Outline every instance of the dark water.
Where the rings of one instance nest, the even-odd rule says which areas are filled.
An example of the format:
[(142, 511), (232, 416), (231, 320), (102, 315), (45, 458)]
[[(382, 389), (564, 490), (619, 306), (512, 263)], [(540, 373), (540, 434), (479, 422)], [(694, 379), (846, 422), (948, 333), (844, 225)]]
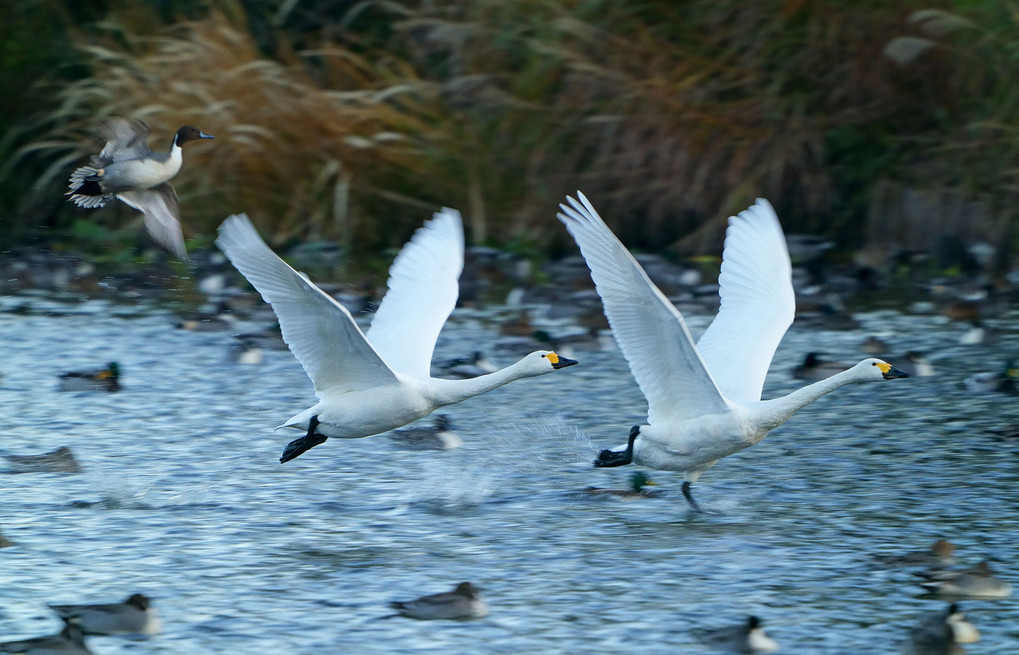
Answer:
[[(241, 366), (229, 357), (230, 333), (197, 333), (174, 329), (172, 315), (155, 309), (139, 311), (95, 301), (69, 306), (36, 301), (28, 313), (0, 314), (0, 448), (11, 454), (37, 453), (70, 445), (85, 469), (79, 475), (31, 474), (0, 476), (0, 532), (18, 545), (0, 552), (0, 641), (55, 632), (60, 626), (44, 604), (120, 600), (137, 591), (152, 596), (164, 622), (164, 634), (143, 642), (111, 637), (89, 639), (95, 653), (707, 653), (692, 630), (737, 623), (754, 612), (788, 653), (897, 653), (910, 627), (946, 603), (923, 597), (911, 571), (882, 567), (874, 555), (926, 549), (939, 536), (954, 541), (966, 562), (988, 558), (1014, 584), (1019, 536), (1019, 443), (1000, 443), (984, 431), (1019, 419), (1014, 396), (973, 396), (962, 388), (963, 377), (999, 366), (1003, 353), (1017, 353), (1019, 337), (1008, 333), (995, 348), (955, 346), (962, 328), (935, 319), (880, 312), (862, 315), (863, 331), (829, 333), (795, 326), (781, 346), (764, 394), (770, 398), (800, 386), (787, 372), (811, 349), (851, 362), (864, 356), (859, 347), (867, 333), (881, 332), (897, 351), (926, 350), (939, 376), (847, 387), (809, 406), (757, 446), (720, 462), (694, 488), (710, 515), (692, 515), (679, 492), (680, 475), (652, 473), (665, 497), (630, 501), (576, 494), (586, 486), (625, 487), (632, 469), (592, 470), (596, 450), (623, 442), (631, 424), (643, 421), (645, 405), (618, 352), (576, 352), (581, 366), (525, 381), (447, 409), (465, 446), (450, 452), (403, 451), (384, 437), (328, 443), (282, 467), (276, 458), (295, 433), (271, 429), (315, 400), (310, 383), (289, 351), (267, 351), (263, 365)], [(476, 622), (419, 622), (387, 616), (387, 602), (445, 590), (463, 579), (483, 587), (492, 615)], [(1019, 653), (1019, 610), (1011, 600), (962, 603), (983, 638), (968, 653)], [(458, 311), (440, 340), (439, 356), (488, 347), (497, 339), (488, 315)], [(59, 393), (57, 373), (119, 361), (125, 389), (119, 393)], [(692, 316), (695, 333), (708, 318)], [(492, 356), (502, 366), (514, 358)]]

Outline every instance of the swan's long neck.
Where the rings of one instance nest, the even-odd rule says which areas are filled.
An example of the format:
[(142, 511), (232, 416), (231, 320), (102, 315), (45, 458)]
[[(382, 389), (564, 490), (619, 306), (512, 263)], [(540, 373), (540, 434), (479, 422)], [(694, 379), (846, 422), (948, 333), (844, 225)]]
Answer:
[(761, 427), (767, 432), (785, 422), (798, 410), (825, 395), (845, 385), (861, 381), (854, 367), (847, 370), (801, 388), (785, 396), (770, 400), (762, 401), (758, 422)]
[(458, 403), (474, 396), (488, 392), (518, 379), (535, 375), (526, 368), (526, 360), (523, 360), (492, 373), (465, 380), (430, 379), (435, 401), (441, 405), (446, 405)]

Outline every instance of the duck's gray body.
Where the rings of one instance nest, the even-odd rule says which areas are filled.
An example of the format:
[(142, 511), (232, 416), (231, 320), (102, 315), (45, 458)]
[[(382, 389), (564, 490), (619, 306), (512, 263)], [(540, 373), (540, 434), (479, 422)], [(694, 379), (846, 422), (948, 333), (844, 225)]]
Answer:
[(468, 582), (463, 582), (456, 586), (452, 591), (429, 595), (410, 601), (400, 601), (391, 603), (391, 607), (397, 610), (401, 615), (411, 618), (426, 620), (437, 619), (450, 619), (459, 620), (485, 617), (488, 613), (487, 604), (482, 600), (479, 589)]
[(17, 641), (11, 641), (0, 643), (0, 653), (21, 653), (25, 655), (89, 655), (93, 654), (85, 645), (81, 630), (75, 625), (68, 623), (60, 634)]
[(104, 207), (114, 196), (144, 214), (146, 227), (153, 239), (182, 259), (187, 257), (179, 221), (179, 202), (175, 191), (169, 182), (180, 170), (182, 165), (182, 144), (189, 140), (214, 138), (192, 126), (183, 126), (175, 133), (169, 152), (154, 153), (145, 141), (152, 128), (137, 119), (113, 118), (102, 124), (100, 135), (106, 143), (99, 155), (92, 158), (91, 165), (77, 168), (70, 177), (68, 196), (76, 205), (88, 209)]
[(142, 594), (134, 594), (122, 603), (82, 605), (50, 605), (51, 609), (67, 622), (79, 626), (83, 634), (98, 635), (134, 634), (155, 635), (161, 631), (161, 623), (155, 610), (151, 605), (148, 598)]

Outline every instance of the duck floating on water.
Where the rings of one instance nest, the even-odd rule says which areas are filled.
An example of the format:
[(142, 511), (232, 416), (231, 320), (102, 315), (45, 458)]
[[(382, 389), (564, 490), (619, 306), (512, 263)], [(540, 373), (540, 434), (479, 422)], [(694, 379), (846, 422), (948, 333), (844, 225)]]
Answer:
[(906, 655), (961, 655), (965, 652), (960, 644), (979, 642), (979, 632), (966, 618), (956, 603), (952, 603), (948, 609), (927, 617), (910, 631), (909, 638), (902, 651)]
[(71, 175), (67, 194), (77, 206), (87, 209), (103, 207), (114, 197), (143, 213), (146, 229), (155, 241), (181, 259), (187, 259), (187, 254), (179, 219), (179, 203), (177, 195), (169, 181), (180, 171), (182, 164), (182, 145), (188, 141), (215, 138), (191, 125), (182, 126), (174, 135), (169, 152), (154, 153), (145, 141), (152, 129), (144, 122), (136, 119), (112, 118), (102, 124), (99, 133), (106, 143), (99, 155), (92, 157), (91, 165), (79, 167)]
[(79, 627), (84, 635), (113, 635), (126, 634), (155, 635), (161, 631), (161, 622), (148, 597), (137, 592), (121, 603), (69, 605), (49, 605), (65, 622)]
[(398, 611), (400, 615), (412, 618), (425, 620), (440, 619), (462, 620), (485, 617), (488, 613), (488, 608), (481, 596), (479, 589), (469, 582), (461, 582), (451, 591), (424, 596), (410, 601), (396, 601), (389, 604), (392, 608)]
[(436, 414), (433, 426), (427, 427), (416, 427), (392, 431), (389, 435), (393, 442), (403, 448), (413, 450), (453, 450), (463, 445), (463, 441), (452, 431), (451, 422), (447, 414)]
[(0, 653), (17, 653), (23, 655), (92, 655), (92, 651), (85, 645), (83, 634), (79, 627), (73, 624), (67, 624), (60, 633), (53, 635), (0, 643)]
[(731, 652), (752, 655), (778, 652), (779, 644), (766, 634), (762, 626), (762, 621), (756, 616), (752, 615), (741, 625), (723, 628), (702, 630), (698, 635), (701, 642), (713, 648)]
[(114, 392), (120, 390), (119, 379), (120, 372), (118, 362), (111, 362), (103, 369), (71, 372), (60, 374), (60, 391), (101, 391)]
[(804, 406), (846, 384), (909, 377), (881, 359), (868, 358), (839, 373), (780, 398), (760, 400), (765, 377), (780, 340), (794, 319), (795, 305), (790, 262), (780, 224), (770, 204), (761, 198), (751, 208), (729, 219), (719, 280), (720, 310), (696, 345), (680, 312), (654, 284), (581, 193), (576, 200), (568, 197), (558, 216), (577, 243), (589, 267), (614, 336), (648, 404), (648, 423), (631, 427), (627, 444), (616, 450), (602, 450), (594, 464), (598, 467), (615, 467), (634, 463), (656, 469), (684, 472), (683, 495), (695, 511), (701, 511), (690, 492), (690, 485), (720, 459), (754, 445)]
[(314, 384), (320, 402), (287, 420), (282, 426), (306, 431), (306, 435), (289, 443), (279, 459), (283, 464), (331, 438), (359, 438), (379, 434), (415, 421), (444, 406), (458, 403), (522, 378), (544, 375), (578, 363), (549, 350), (532, 352), (514, 364), (493, 373), (466, 380), (437, 379), (430, 376), (431, 359), (438, 335), (454, 308), (459, 292), (458, 279), (463, 268), (464, 238), (460, 212), (447, 208), (435, 214), (400, 251), (390, 270), (388, 290), (365, 334), (345, 307), (279, 258), (263, 241), (245, 214), (231, 216), (219, 227), (218, 246), (276, 312), (284, 339)]
[(38, 473), (42, 472), (53, 473), (79, 473), (82, 469), (70, 449), (64, 445), (52, 451), (36, 455), (5, 455), (9, 468), (6, 472), (11, 473)]
[(942, 569), (934, 569), (923, 574), (925, 580), (920, 583), (926, 590), (941, 597), (948, 598), (1001, 599), (1009, 597), (1012, 592), (1012, 585), (996, 576), (986, 561), (982, 561), (976, 565), (967, 569), (946, 570)]
[(656, 497), (662, 495), (661, 491), (647, 489), (646, 486), (653, 486), (657, 484), (641, 471), (637, 471), (632, 474), (629, 480), (631, 486), (627, 489), (611, 489), (595, 487), (587, 487), (583, 489), (584, 493), (590, 495), (608, 495), (628, 499), (647, 498)]

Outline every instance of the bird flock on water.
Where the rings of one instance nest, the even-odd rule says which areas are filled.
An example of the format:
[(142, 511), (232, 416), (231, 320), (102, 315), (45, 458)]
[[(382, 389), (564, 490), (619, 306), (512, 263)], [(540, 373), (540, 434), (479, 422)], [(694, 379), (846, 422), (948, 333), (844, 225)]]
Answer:
[[(851, 383), (883, 383), (911, 375), (883, 360), (871, 356), (851, 366), (824, 361), (813, 352), (794, 375), (811, 383), (784, 396), (762, 400), (764, 382), (778, 346), (797, 313), (790, 257), (782, 227), (769, 201), (762, 199), (728, 220), (719, 279), (720, 310), (702, 336), (695, 341), (684, 318), (605, 223), (587, 197), (579, 192), (560, 205), (557, 217), (580, 249), (617, 345), (648, 404), (644, 424), (609, 426), (627, 436), (623, 444), (600, 451), (592, 465), (597, 468), (632, 465), (683, 474), (682, 493), (691, 512), (705, 512), (692, 493), (692, 485), (721, 459), (752, 446), (813, 401)], [(279, 462), (288, 463), (329, 440), (354, 439), (387, 433), (404, 448), (446, 450), (460, 445), (446, 415), (437, 415), (435, 427), (399, 429), (440, 409), (492, 391), (517, 380), (552, 374), (579, 364), (559, 348), (539, 348), (499, 370), (481, 354), (443, 366), (444, 377), (432, 377), (433, 353), (438, 335), (457, 304), (464, 265), (464, 232), (460, 212), (444, 207), (423, 224), (401, 250), (389, 270), (388, 290), (365, 331), (342, 303), (273, 253), (245, 214), (230, 215), (220, 226), (216, 245), (276, 313), (282, 338), (311, 380), (318, 401), (280, 424), (301, 434), (284, 446)], [(68, 196), (79, 208), (99, 209), (115, 198), (140, 211), (152, 239), (179, 258), (187, 258), (177, 195), (169, 181), (181, 170), (183, 144), (214, 138), (193, 126), (182, 126), (173, 136), (168, 152), (153, 152), (146, 143), (150, 128), (140, 120), (113, 118), (99, 130), (105, 144), (99, 155), (70, 175)], [(907, 653), (961, 652), (960, 644), (976, 641), (978, 634), (955, 601), (967, 598), (995, 599), (1010, 596), (1012, 586), (994, 575), (986, 561), (965, 569), (955, 566), (949, 542), (942, 540), (913, 560), (896, 562), (905, 566), (924, 563), (921, 586), (952, 604), (918, 624), (903, 647)], [(148, 597), (136, 593), (121, 603), (50, 606), (66, 624), (60, 634), (0, 644), (0, 652), (41, 653), (88, 653), (85, 635), (158, 634), (162, 625)], [(418, 619), (477, 619), (490, 612), (478, 586), (463, 581), (450, 590), (390, 604), (396, 615)], [(708, 646), (729, 652), (768, 653), (779, 651), (779, 644), (764, 632), (762, 619), (753, 615), (737, 625), (700, 630), (697, 637)], [(59, 382), (64, 391), (119, 390), (120, 369), (114, 361), (104, 369), (63, 374)], [(67, 449), (35, 456), (7, 456), (10, 468), (76, 472), (79, 466)], [(633, 500), (659, 495), (644, 487), (655, 484), (642, 470), (633, 476), (630, 490), (587, 488), (583, 492)]]

